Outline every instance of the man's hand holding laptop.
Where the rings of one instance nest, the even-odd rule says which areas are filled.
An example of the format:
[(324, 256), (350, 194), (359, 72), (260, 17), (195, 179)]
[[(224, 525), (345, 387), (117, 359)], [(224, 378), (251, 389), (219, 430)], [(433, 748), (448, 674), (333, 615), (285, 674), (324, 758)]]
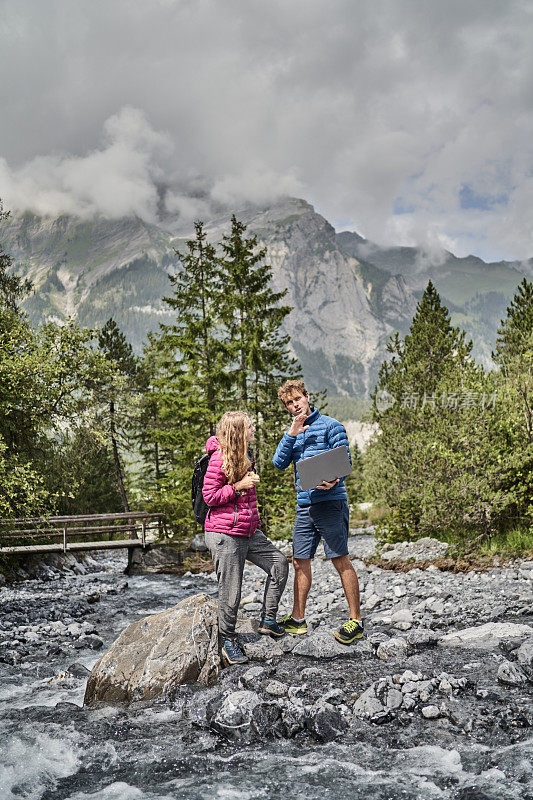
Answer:
[(331, 489), (331, 488), (339, 482), (339, 478), (337, 477), (332, 481), (328, 481), (324, 480), (321, 484), (315, 487), (316, 489), (327, 490)]

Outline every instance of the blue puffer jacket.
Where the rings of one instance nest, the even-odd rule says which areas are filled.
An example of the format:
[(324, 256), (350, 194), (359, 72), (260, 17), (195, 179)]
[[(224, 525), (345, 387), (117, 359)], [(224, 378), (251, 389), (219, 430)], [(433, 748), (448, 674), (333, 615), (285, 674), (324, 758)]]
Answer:
[(300, 488), (296, 462), (342, 445), (347, 445), (349, 454), (349, 444), (345, 428), (340, 422), (328, 416), (323, 415), (314, 407), (304, 423), (309, 428), (295, 437), (285, 433), (277, 448), (273, 458), (273, 465), (280, 469), (285, 469), (292, 461), (294, 465), (297, 490), (297, 504), (302, 507), (307, 507), (313, 504), (331, 500), (348, 499), (343, 478), (331, 489), (327, 490), (313, 489), (309, 491), (305, 491)]

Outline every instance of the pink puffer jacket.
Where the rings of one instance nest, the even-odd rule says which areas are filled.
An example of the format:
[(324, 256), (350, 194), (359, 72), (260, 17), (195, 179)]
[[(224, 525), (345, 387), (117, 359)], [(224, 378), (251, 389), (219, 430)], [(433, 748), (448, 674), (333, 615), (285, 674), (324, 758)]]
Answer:
[(238, 497), (228, 482), (222, 466), (223, 461), (217, 437), (212, 435), (206, 443), (206, 450), (211, 456), (204, 480), (202, 493), (205, 501), (210, 508), (206, 518), (204, 527), (206, 531), (251, 537), (254, 531), (260, 527), (260, 519), (257, 507), (256, 491), (255, 486)]

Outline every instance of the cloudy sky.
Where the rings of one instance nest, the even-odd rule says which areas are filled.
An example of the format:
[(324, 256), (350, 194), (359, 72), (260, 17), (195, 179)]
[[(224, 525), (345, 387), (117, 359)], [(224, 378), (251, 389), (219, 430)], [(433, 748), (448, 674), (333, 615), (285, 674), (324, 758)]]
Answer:
[(63, 212), (117, 215), (135, 213), (154, 221), (164, 186), (166, 207), (187, 217), (206, 216), (214, 200), (237, 206), (245, 201), (268, 202), (281, 193), (305, 197), (339, 229), (352, 229), (381, 244), (421, 244), (430, 249), (445, 247), (460, 255), (473, 252), (486, 259), (526, 259), (533, 255), (533, 0), (147, 0), (0, 0), (0, 195), (6, 207), (55, 214)]

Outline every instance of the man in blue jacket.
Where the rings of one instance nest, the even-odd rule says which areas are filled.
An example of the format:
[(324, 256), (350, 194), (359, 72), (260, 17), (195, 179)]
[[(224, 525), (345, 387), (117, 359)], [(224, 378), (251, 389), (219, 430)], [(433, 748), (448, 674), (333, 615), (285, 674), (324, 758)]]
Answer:
[(348, 443), (346, 431), (342, 424), (333, 418), (323, 415), (315, 408), (310, 407), (308, 393), (302, 380), (288, 380), (278, 391), (278, 396), (293, 418), (292, 425), (284, 435), (275, 452), (273, 463), (278, 469), (285, 469), (293, 461), (297, 490), (297, 505), (293, 536), (294, 596), (292, 613), (280, 621), (287, 633), (306, 634), (305, 607), (312, 580), (311, 561), (322, 538), (326, 557), (330, 559), (339, 573), (349, 608), (349, 620), (333, 633), (338, 641), (346, 645), (363, 636), (363, 624), (361, 618), (358, 580), (348, 554), (349, 510), (344, 480), (325, 481), (314, 489), (306, 492), (300, 488), (296, 463), (300, 460)]

